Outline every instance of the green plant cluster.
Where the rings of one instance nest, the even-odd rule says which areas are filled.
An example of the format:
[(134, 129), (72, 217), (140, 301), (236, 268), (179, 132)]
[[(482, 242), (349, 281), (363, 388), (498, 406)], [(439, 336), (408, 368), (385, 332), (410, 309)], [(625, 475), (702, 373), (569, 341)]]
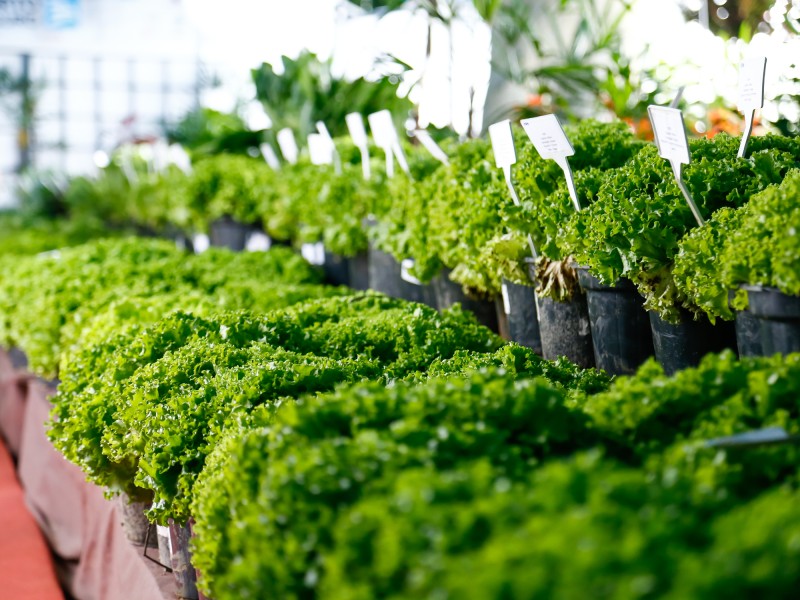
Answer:
[(731, 353), (706, 357), (700, 367), (669, 377), (652, 361), (635, 375), (581, 389), (581, 380), (567, 376), (558, 384), (518, 361), (527, 351), (509, 346), (518, 359), (499, 368), (489, 356), (458, 371), (434, 373), (426, 381), (360, 384), (327, 394), (307, 395), (227, 432), (209, 458), (195, 488), (192, 510), (195, 521), (194, 561), (202, 573), (201, 586), (216, 598), (473, 598), (586, 597), (645, 598), (792, 597), (800, 577), (798, 485), (800, 447), (794, 444), (743, 448), (712, 448), (706, 441), (756, 428), (781, 426), (791, 435), (800, 434), (800, 355), (738, 361)]
[(115, 491), (125, 491), (134, 498), (149, 490), (155, 500), (151, 516), (163, 521), (170, 517), (185, 522), (194, 482), (218, 436), (229, 425), (247, 417), (255, 410), (269, 411), (302, 394), (331, 390), (336, 384), (367, 379), (386, 383), (425, 370), (431, 362), (450, 358), (458, 351), (493, 352), (501, 341), (458, 308), (440, 314), (431, 308), (370, 294), (313, 301), (262, 315), (251, 313), (226, 313), (203, 317), (177, 311), (150, 326), (103, 338), (99, 343), (87, 344), (65, 365), (54, 407), (51, 440), (64, 455), (81, 466), (90, 479)]
[(82, 244), (94, 239), (126, 235), (131, 232), (110, 230), (101, 223), (95, 220), (58, 219), (37, 217), (29, 218), (16, 211), (0, 213), (0, 256), (27, 256)]
[[(697, 224), (674, 179), (668, 162), (659, 157), (655, 146), (646, 146), (621, 168), (609, 170), (602, 178), (594, 202), (566, 225), (563, 242), (578, 262), (588, 266), (593, 274), (605, 283), (611, 284), (621, 277), (632, 279), (645, 299), (645, 306), (671, 321), (679, 320), (681, 308), (694, 312), (700, 311), (675, 284), (673, 269), (680, 242)], [(705, 220), (721, 208), (737, 208), (747, 203), (754, 194), (782, 181), (790, 169), (800, 166), (800, 144), (796, 139), (770, 135), (751, 139), (748, 158), (736, 158), (739, 139), (720, 133), (712, 139), (691, 139), (692, 162), (683, 168), (683, 178)]]
[[(501, 171), (496, 168), (489, 142), (478, 138), (447, 149), (451, 164), (431, 169), (420, 179), (401, 183), (399, 189), (392, 189), (393, 206), (383, 218), (375, 239), (377, 246), (399, 258), (414, 258), (415, 275), (423, 281), (431, 280), (444, 267), (451, 270), (449, 277), (475, 296), (493, 296), (498, 295), (503, 277), (518, 283), (530, 283), (524, 260), (532, 255), (526, 238), (529, 234), (544, 261), (560, 261), (568, 258), (569, 251), (560, 244), (559, 233), (576, 212), (567, 194), (562, 170), (552, 161), (542, 159), (524, 135), (517, 131), (516, 140), (519, 158), (514, 168), (514, 177), (521, 204), (514, 207)], [(593, 121), (566, 128), (576, 152), (572, 162), (584, 206), (593, 199), (594, 182), (604, 170), (622, 166), (642, 145), (621, 122), (606, 124)]]
[[(337, 289), (318, 286), (321, 275), (289, 249), (277, 248), (265, 253), (233, 253), (226, 250), (212, 249), (202, 255), (193, 255), (180, 250), (171, 242), (133, 238), (97, 241), (47, 254), (26, 257), (8, 256), (0, 258), (4, 276), (0, 284), (0, 345), (20, 347), (29, 356), (30, 366), (35, 373), (51, 378), (56, 376), (61, 355), (80, 339), (83, 329), (91, 326), (91, 319), (97, 315), (107, 319), (121, 301), (130, 308), (117, 311), (115, 316), (145, 323), (179, 307), (213, 310), (247, 308), (257, 310), (268, 310), (292, 301), (339, 293)], [(160, 297), (152, 302), (146, 299)]]
[[(800, 171), (793, 169), (779, 186), (772, 186), (755, 195), (740, 209), (721, 209), (702, 227), (695, 229), (682, 239), (675, 259), (674, 276), (676, 287), (692, 303), (711, 317), (733, 318), (733, 307), (747, 308), (747, 295), (739, 286), (754, 285), (774, 288), (790, 296), (800, 296)], [(736, 296), (732, 303), (729, 298), (732, 293)]]

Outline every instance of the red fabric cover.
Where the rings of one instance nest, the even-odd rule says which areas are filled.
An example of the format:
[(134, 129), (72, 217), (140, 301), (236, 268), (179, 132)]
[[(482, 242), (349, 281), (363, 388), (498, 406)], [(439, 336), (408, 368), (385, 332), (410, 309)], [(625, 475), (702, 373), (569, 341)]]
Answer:
[(34, 519), (26, 508), (23, 492), (17, 480), (12, 459), (5, 445), (0, 440), (0, 533), (0, 595), (4, 598), (19, 600), (63, 600), (64, 596), (58, 582), (48, 547)]
[[(142, 557), (142, 548), (131, 545), (125, 536), (115, 502), (105, 498), (101, 489), (86, 481), (80, 469), (63, 458), (47, 439), (45, 425), (49, 417), (51, 387), (38, 380), (22, 378), (23, 385), (2, 385), (4, 353), (0, 351), (0, 431), (5, 436), (9, 432), (18, 439), (17, 474), (25, 493), (17, 486), (19, 503), (44, 550), (44, 559), (30, 559), (37, 554), (21, 546), (5, 522), (7, 516), (16, 514), (12, 508), (6, 508), (2, 484), (6, 472), (16, 479), (10, 458), (5, 454), (5, 465), (0, 470), (0, 525), (5, 525), (2, 537), (12, 545), (5, 549), (0, 542), (0, 598), (42, 600), (63, 597), (60, 592), (55, 596), (37, 592), (29, 596), (8, 584), (25, 570), (12, 563), (5, 567), (5, 560), (23, 562), (26, 567), (41, 570), (46, 566), (51, 579), (55, 582), (52, 564), (42, 533), (56, 557), (62, 586), (77, 600), (158, 600), (175, 597), (173, 576)], [(148, 555), (157, 557), (157, 549), (148, 549)], [(19, 390), (26, 391), (26, 397), (19, 398)], [(37, 578), (44, 583), (47, 578), (40, 574)], [(25, 576), (19, 578), (22, 583), (29, 578)]]

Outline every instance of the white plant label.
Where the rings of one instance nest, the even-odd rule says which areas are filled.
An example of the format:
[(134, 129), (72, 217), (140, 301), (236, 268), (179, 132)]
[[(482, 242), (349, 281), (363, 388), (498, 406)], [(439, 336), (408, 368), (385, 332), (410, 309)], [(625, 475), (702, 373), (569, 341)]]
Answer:
[(508, 290), (507, 286), (504, 282), (501, 286), (501, 291), (504, 309), (505, 314), (508, 315), (511, 313), (511, 308)]
[(363, 116), (359, 113), (349, 113), (345, 118), (349, 133), (355, 145), (359, 148), (368, 148), (368, 139), (366, 130), (363, 121)]
[(449, 158), (427, 131), (423, 130), (415, 130), (414, 135), (433, 157), (445, 165), (449, 165)]
[(328, 165), (333, 164), (333, 155), (331, 146), (322, 134), (309, 134), (307, 139), (310, 158), (313, 165)]
[(325, 255), (323, 242), (318, 242), (316, 243), (306, 243), (301, 246), (301, 254), (311, 265), (320, 266), (324, 265), (325, 261)]
[(652, 124), (659, 153), (662, 158), (681, 164), (688, 164), (690, 160), (690, 153), (681, 110), (675, 108), (650, 105), (647, 110)]
[(510, 167), (516, 163), (516, 155), (510, 120), (504, 120), (491, 125), (488, 129), (497, 167), (503, 169)]
[(764, 103), (764, 88), (766, 65), (766, 57), (747, 58), (740, 64), (738, 106), (745, 118), (745, 125), (737, 156), (744, 157), (752, 130), (756, 110), (762, 108)]
[(377, 146), (383, 149), (390, 147), (394, 144), (394, 139), (397, 135), (392, 121), (391, 114), (388, 110), (382, 110), (368, 115), (368, 120), (373, 138)]
[(390, 111), (384, 109), (368, 116), (369, 125), (375, 142), (386, 154), (386, 164), (387, 176), (392, 177), (394, 172), (393, 159), (395, 156), (402, 170), (409, 175), (410, 171), (407, 160), (400, 144)]
[(341, 162), (334, 142), (324, 122), (320, 121), (316, 121), (316, 126), (318, 134), (321, 135), (325, 142), (329, 147), (329, 151), (337, 174), (341, 174)]
[(246, 238), (245, 250), (251, 252), (264, 252), (269, 250), (271, 246), (271, 238), (265, 233), (258, 231), (254, 231)]
[(414, 266), (416, 262), (412, 259), (403, 259), (401, 262), (401, 279), (405, 281), (414, 285), (422, 285), (421, 281), (415, 277), (409, 272)]
[(262, 143), (259, 147), (263, 157), (266, 163), (274, 170), (278, 170), (280, 167), (280, 162), (277, 155), (271, 145), (267, 143)]
[(206, 251), (210, 246), (210, 241), (209, 236), (205, 234), (200, 233), (194, 235), (192, 239), (192, 243), (195, 254), (200, 254)]
[(192, 172), (191, 158), (186, 151), (180, 144), (174, 143), (169, 146), (168, 153), (170, 163), (176, 166), (187, 174), (191, 174)]
[(354, 143), (359, 150), (361, 155), (362, 165), (362, 173), (365, 180), (369, 180), (371, 176), (371, 172), (369, 154), (367, 133), (364, 124), (362, 115), (359, 113), (349, 113), (345, 118), (349, 133)]
[(283, 128), (277, 134), (277, 140), (281, 153), (286, 161), (292, 164), (296, 164), (298, 157), (298, 149), (294, 135), (291, 129), (287, 128)]
[(371, 132), (376, 145), (383, 150), (385, 157), (386, 173), (388, 178), (392, 178), (394, 174), (394, 156), (392, 135), (393, 127), (387, 129), (387, 117), (391, 125), (391, 116), (388, 110), (384, 110), (368, 115), (368, 120)]
[(739, 110), (743, 112), (749, 110), (753, 110), (762, 108), (764, 103), (764, 88), (766, 64), (767, 60), (764, 56), (746, 59), (740, 64), (739, 79), (738, 104)]
[[(520, 202), (518, 195), (514, 187), (512, 177), (512, 165), (516, 163), (516, 154), (510, 120), (503, 120), (492, 125), (488, 128), (497, 167), (503, 170), (505, 181), (511, 197), (514, 204), (518, 206)], [(531, 236), (527, 238), (533, 259), (538, 257), (537, 253)]]
[(670, 162), (676, 181), (698, 224), (702, 226), (704, 222), (697, 206), (682, 179), (682, 165), (690, 163), (690, 152), (682, 115), (681, 111), (676, 108), (650, 105), (648, 111), (660, 157)]
[(542, 158), (554, 160), (563, 170), (566, 180), (570, 196), (577, 211), (581, 210), (575, 187), (574, 178), (569, 164), (568, 157), (574, 155), (574, 149), (568, 139), (556, 115), (550, 114), (538, 117), (523, 119), (521, 123), (533, 145)]

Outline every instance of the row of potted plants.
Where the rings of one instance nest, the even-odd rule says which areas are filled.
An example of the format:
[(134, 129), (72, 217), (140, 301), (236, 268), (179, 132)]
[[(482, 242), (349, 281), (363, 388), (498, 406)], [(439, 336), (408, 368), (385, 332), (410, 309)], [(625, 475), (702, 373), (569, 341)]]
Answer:
[[(520, 131), (515, 133), (519, 158), (513, 175), (520, 202), (513, 203), (487, 140), (443, 143), (450, 164), (443, 165), (419, 147), (406, 146), (410, 173), (388, 178), (377, 152), (373, 152), (372, 178), (363, 179), (360, 154), (351, 143), (337, 140), (342, 165), (314, 165), (306, 158), (275, 171), (258, 159), (224, 155), (202, 159), (188, 175), (174, 166), (166, 172), (144, 174), (132, 185), (123, 175), (132, 168), (113, 163), (97, 182), (83, 181), (76, 189), (91, 185), (119, 210), (114, 219), (132, 219), (151, 228), (177, 227), (211, 232), (212, 242), (241, 249), (251, 228), (258, 226), (274, 240), (297, 245), (321, 241), (326, 251), (319, 254), (331, 280), (443, 307), (459, 301), (490, 327), (553, 358), (564, 354), (583, 366), (595, 365), (613, 373), (631, 373), (647, 356), (654, 355), (672, 372), (696, 363), (705, 352), (737, 347), (732, 311), (716, 311), (693, 291), (695, 267), (716, 258), (697, 232), (716, 227), (716, 215), (744, 207), (756, 193), (780, 184), (792, 169), (800, 167), (800, 144), (796, 139), (772, 135), (752, 138), (746, 158), (737, 158), (738, 139), (721, 133), (712, 139), (691, 140), (692, 161), (684, 170), (685, 182), (708, 225), (699, 228), (665, 160), (660, 158), (654, 145), (635, 139), (625, 124), (586, 121), (566, 129), (576, 153), (570, 159), (581, 209), (576, 211), (558, 164), (542, 159)], [(738, 271), (714, 297), (726, 297), (744, 285), (773, 287), (792, 297), (795, 291), (768, 283), (768, 274)], [(754, 320), (741, 293), (736, 301), (740, 346), (749, 327), (757, 337), (774, 338), (763, 318)], [(797, 350), (800, 342), (793, 333), (778, 346), (767, 340), (764, 352)], [(126, 194), (111, 194), (108, 181), (128, 181)], [(678, 255), (683, 266), (680, 277), (674, 275)], [(742, 353), (760, 351), (754, 346), (739, 348)], [(764, 235), (787, 237), (773, 229)]]

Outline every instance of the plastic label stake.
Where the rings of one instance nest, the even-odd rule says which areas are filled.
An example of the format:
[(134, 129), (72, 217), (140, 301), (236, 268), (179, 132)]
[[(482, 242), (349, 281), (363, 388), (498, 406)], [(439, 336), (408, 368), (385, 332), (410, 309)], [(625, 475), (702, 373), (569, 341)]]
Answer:
[(266, 163), (274, 170), (278, 170), (280, 167), (280, 162), (274, 150), (270, 144), (266, 143), (262, 143), (259, 148)]
[(433, 157), (445, 165), (449, 165), (449, 158), (426, 130), (414, 130), (414, 135), (420, 142), (422, 146), (426, 148)]
[(405, 281), (414, 285), (420, 286), (422, 285), (421, 281), (410, 273), (410, 270), (414, 267), (415, 263), (414, 259), (407, 258), (401, 261), (401, 279)]
[(723, 448), (730, 447), (742, 447), (768, 445), (790, 443), (800, 443), (800, 436), (791, 436), (781, 427), (769, 427), (762, 429), (749, 431), (729, 436), (713, 439), (706, 441), (706, 446)]
[(563, 170), (566, 180), (570, 196), (577, 211), (581, 210), (575, 187), (574, 178), (569, 164), (568, 157), (574, 155), (574, 149), (568, 139), (556, 115), (550, 114), (539, 117), (523, 119), (521, 123), (533, 145), (542, 158), (554, 160)]
[(501, 291), (503, 303), (504, 311), (507, 316), (511, 313), (511, 308), (508, 290), (506, 283), (501, 283)]
[(286, 161), (292, 164), (296, 164), (298, 157), (298, 149), (294, 135), (291, 129), (287, 128), (283, 128), (277, 134), (277, 141), (281, 152)]
[(312, 164), (317, 165), (328, 165), (333, 164), (333, 157), (332, 148), (323, 135), (319, 134), (309, 134), (307, 139), (310, 157)]
[(393, 158), (396, 158), (401, 168), (406, 174), (410, 175), (410, 169), (405, 155), (400, 144), (399, 138), (390, 112), (384, 109), (368, 116), (368, 119), (373, 136), (377, 145), (383, 149), (386, 155), (387, 176), (393, 176)]
[(393, 126), (387, 127), (387, 121), (391, 125), (391, 116), (388, 110), (384, 110), (368, 115), (368, 121), (373, 138), (377, 146), (382, 149), (385, 155), (387, 176), (391, 179), (394, 175), (394, 161)]
[(359, 113), (349, 113), (345, 118), (349, 133), (354, 143), (359, 150), (361, 156), (362, 166), (362, 173), (365, 180), (369, 180), (371, 176), (370, 160), (369, 155), (367, 133), (363, 121), (363, 116)]
[(332, 162), (334, 166), (334, 170), (336, 174), (341, 174), (342, 170), (341, 161), (333, 139), (323, 121), (317, 121), (316, 124), (318, 134), (321, 135), (326, 144), (330, 147), (328, 151), (330, 153)]
[(317, 242), (315, 243), (304, 243), (301, 247), (301, 256), (306, 259), (309, 264), (317, 266), (322, 266), (325, 262), (325, 254), (323, 242)]
[[(510, 120), (504, 120), (491, 125), (488, 129), (497, 167), (503, 170), (505, 181), (514, 205), (519, 206), (520, 201), (513, 184), (512, 175), (512, 165), (516, 163), (516, 155)], [(527, 237), (532, 256), (534, 258), (539, 258), (531, 236), (529, 234)]]
[(747, 58), (740, 64), (739, 81), (738, 108), (744, 114), (745, 126), (737, 156), (741, 158), (745, 156), (748, 142), (752, 132), (755, 110), (763, 108), (764, 98), (764, 90), (766, 63), (766, 57)]
[(690, 153), (681, 110), (675, 108), (650, 105), (648, 111), (660, 157), (670, 162), (676, 181), (698, 224), (702, 226), (705, 222), (701, 215), (697, 206), (682, 179), (682, 165), (690, 163)]

